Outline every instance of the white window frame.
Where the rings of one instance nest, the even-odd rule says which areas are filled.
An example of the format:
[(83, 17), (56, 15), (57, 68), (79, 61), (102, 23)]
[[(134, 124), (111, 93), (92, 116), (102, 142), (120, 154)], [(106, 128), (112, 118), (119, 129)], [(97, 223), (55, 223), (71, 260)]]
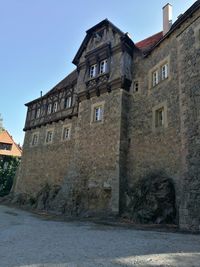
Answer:
[(49, 103), (47, 107), (47, 114), (51, 114), (52, 112), (52, 103)]
[[(67, 124), (69, 125), (63, 125), (62, 134), (61, 140), (64, 141), (70, 140), (71, 136), (71, 124)], [(66, 137), (66, 129), (68, 134)]]
[(52, 129), (47, 129), (46, 131), (45, 140), (45, 144), (51, 144), (53, 141), (54, 130)]
[(94, 64), (90, 66), (89, 71), (89, 78), (93, 78), (97, 76), (97, 64)]
[(168, 63), (165, 63), (165, 64), (161, 66), (161, 79), (164, 80), (168, 78)]
[(71, 107), (72, 103), (72, 98), (73, 97), (69, 96), (65, 98), (65, 101), (64, 106), (66, 109)]
[(52, 111), (53, 113), (57, 112), (58, 108), (58, 102), (57, 101), (53, 103), (53, 107)]
[(105, 60), (100, 61), (99, 66), (99, 74), (103, 74), (107, 72), (108, 68), (108, 59), (103, 59)]
[(152, 86), (155, 87), (159, 82), (159, 72), (157, 68), (156, 70), (152, 72)]
[(95, 123), (94, 124), (98, 123), (96, 124), (103, 123), (104, 121), (104, 109), (105, 101), (101, 101), (103, 102), (97, 102), (99, 103), (92, 104), (91, 109), (91, 124)]
[(40, 117), (41, 113), (41, 109), (39, 107), (36, 111), (36, 119), (38, 119)]

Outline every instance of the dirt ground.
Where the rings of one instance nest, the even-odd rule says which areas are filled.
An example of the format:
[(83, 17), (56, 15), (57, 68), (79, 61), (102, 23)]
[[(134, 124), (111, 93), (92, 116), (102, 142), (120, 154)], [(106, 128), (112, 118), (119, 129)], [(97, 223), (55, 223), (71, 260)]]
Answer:
[(95, 267), (99, 266), (104, 267), (122, 266), (159, 267), (163, 266), (172, 267), (200, 267), (200, 235), (167, 232), (137, 230), (126, 227), (112, 226), (83, 221), (59, 221), (53, 220), (14, 208), (4, 206), (0, 206), (0, 267), (84, 267)]

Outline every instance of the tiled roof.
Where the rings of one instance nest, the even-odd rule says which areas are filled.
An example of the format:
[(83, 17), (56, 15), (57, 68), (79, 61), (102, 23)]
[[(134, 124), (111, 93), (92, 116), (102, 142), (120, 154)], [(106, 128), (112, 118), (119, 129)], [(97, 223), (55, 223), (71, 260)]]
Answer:
[(162, 31), (160, 32), (155, 34), (135, 44), (135, 46), (144, 52), (147, 52), (149, 50), (157, 43), (163, 38), (163, 33)]
[(16, 144), (10, 135), (7, 131), (3, 131), (1, 132), (0, 133), (0, 143), (11, 144), (12, 146), (11, 150), (1, 150), (0, 148), (0, 155), (7, 155), (12, 156), (21, 157), (22, 152), (18, 145)]

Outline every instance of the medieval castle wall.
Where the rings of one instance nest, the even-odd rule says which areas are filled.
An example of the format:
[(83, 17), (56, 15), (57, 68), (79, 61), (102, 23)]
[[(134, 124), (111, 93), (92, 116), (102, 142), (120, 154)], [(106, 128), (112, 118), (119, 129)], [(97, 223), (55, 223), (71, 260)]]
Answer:
[[(94, 27), (87, 32), (87, 36), (77, 54), (74, 61), (77, 66), (77, 75), (64, 90), (73, 94), (73, 104), (68, 110), (62, 109), (64, 102), (60, 88), (55, 89), (55, 97), (60, 95), (58, 111), (46, 119), (45, 115), (40, 119), (35, 118), (38, 101), (47, 106), (51, 93), (29, 105), (25, 129), (26, 131), (22, 161), (15, 188), (15, 192), (35, 195), (47, 183), (51, 185), (59, 185), (74, 191), (75, 197), (83, 209), (93, 212), (118, 213), (125, 211), (129, 201), (128, 190), (132, 188), (135, 182), (153, 173), (162, 173), (173, 179), (176, 195), (177, 220), (182, 228), (199, 230), (200, 220), (199, 211), (200, 195), (200, 151), (200, 133), (199, 129), (200, 111), (200, 93), (199, 89), (200, 79), (200, 11), (198, 10), (185, 21), (146, 56), (133, 45), (132, 50), (129, 38), (108, 24), (105, 28), (100, 24), (97, 35), (93, 35)], [(88, 68), (92, 65), (97, 65), (106, 58), (109, 68), (108, 72), (93, 79), (88, 79)], [(53, 134), (49, 143), (45, 143), (49, 129)], [(69, 138), (63, 139), (64, 129), (69, 129)], [(35, 133), (38, 137), (37, 144), (33, 145), (33, 137)], [(94, 120), (95, 116), (102, 116), (100, 121)]]

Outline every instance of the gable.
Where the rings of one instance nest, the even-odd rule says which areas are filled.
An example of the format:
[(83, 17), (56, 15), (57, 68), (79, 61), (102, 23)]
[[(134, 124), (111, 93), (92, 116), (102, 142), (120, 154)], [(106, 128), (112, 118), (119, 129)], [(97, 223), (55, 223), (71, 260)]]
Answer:
[(120, 38), (124, 36), (125, 34), (107, 19), (105, 19), (93, 27), (86, 31), (86, 36), (83, 41), (79, 49), (72, 62), (76, 65), (77, 65), (83, 61), (86, 55), (95, 50), (110, 44), (112, 46), (116, 45), (120, 42)]
[(16, 145), (14, 141), (7, 131), (2, 131), (0, 134), (0, 155), (5, 155), (12, 156), (21, 157), (22, 152), (18, 145)]

